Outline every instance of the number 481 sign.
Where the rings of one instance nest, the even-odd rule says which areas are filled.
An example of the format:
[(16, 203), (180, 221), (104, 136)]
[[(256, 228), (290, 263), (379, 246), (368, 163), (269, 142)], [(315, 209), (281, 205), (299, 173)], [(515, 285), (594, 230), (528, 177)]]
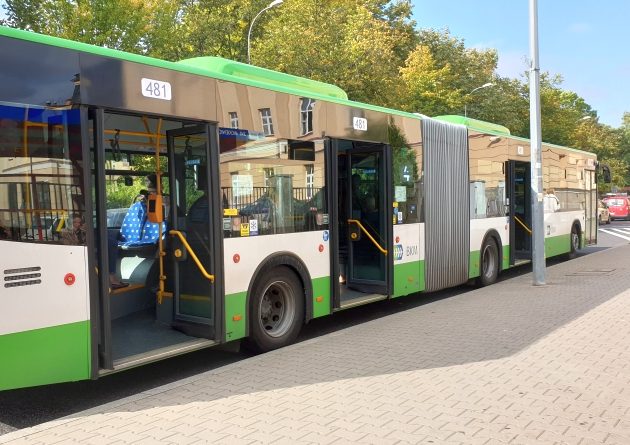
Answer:
[(171, 99), (171, 84), (168, 82), (145, 78), (141, 78), (141, 91), (143, 96), (156, 99), (168, 100), (169, 102)]

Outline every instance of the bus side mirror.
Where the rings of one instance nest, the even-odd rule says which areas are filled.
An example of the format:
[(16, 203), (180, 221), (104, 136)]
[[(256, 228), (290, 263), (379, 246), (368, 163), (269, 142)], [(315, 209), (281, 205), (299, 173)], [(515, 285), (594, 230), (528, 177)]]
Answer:
[(602, 165), (602, 171), (603, 179), (604, 183), (611, 183), (611, 174), (610, 167), (607, 165)]

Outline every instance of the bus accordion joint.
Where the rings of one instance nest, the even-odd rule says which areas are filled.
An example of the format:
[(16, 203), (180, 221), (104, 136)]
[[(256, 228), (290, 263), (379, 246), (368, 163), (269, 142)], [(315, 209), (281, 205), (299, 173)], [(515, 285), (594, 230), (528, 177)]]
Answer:
[(361, 229), (361, 230), (370, 240), (377, 248), (383, 255), (387, 255), (387, 250), (380, 246), (380, 245), (358, 220), (354, 219), (348, 219), (348, 223), (355, 224)]
[(190, 246), (181, 232), (176, 230), (170, 230), (169, 233), (172, 236), (176, 236), (181, 242), (184, 247), (195, 263), (202, 275), (212, 283), (215, 281), (215, 276), (208, 273)]
[(516, 216), (514, 216), (515, 220), (526, 230), (529, 235), (533, 234), (532, 233), (531, 229), (527, 227), (527, 225), (521, 220)]

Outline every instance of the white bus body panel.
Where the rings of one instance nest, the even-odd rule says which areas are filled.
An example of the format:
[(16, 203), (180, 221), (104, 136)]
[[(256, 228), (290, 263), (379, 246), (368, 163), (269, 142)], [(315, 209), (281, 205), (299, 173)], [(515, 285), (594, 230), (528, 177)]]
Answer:
[[(76, 246), (50, 245), (38, 243), (21, 243), (0, 241), (0, 269), (3, 273), (3, 279), (0, 289), (0, 335), (9, 334), (89, 320), (89, 297), (87, 275), (86, 246)], [(20, 281), (5, 281), (7, 276), (20, 274), (7, 274), (8, 270), (38, 267), (42, 269), (35, 272), (24, 272), (24, 274), (40, 273), (41, 284), (12, 287), (5, 287), (5, 284)], [(74, 284), (66, 284), (64, 279), (69, 273), (74, 275)]]
[(234, 238), (225, 238), (224, 246), (225, 294), (228, 295), (247, 290), (256, 270), (261, 264), (263, 260), (273, 254), (284, 252), (290, 253), (298, 257), (306, 266), (312, 279), (330, 276), (330, 244), (328, 231), (314, 231), (310, 232), (305, 232), (260, 236), (254, 236)]

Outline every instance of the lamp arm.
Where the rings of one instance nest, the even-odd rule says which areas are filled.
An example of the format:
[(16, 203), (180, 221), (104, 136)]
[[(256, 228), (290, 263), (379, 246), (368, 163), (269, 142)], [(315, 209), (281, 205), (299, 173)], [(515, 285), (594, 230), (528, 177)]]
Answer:
[(260, 11), (258, 13), (252, 20), (249, 27), (247, 41), (247, 63), (250, 64), (250, 56), (251, 34), (253, 26), (257, 18), (263, 13), (272, 7), (271, 4)]

